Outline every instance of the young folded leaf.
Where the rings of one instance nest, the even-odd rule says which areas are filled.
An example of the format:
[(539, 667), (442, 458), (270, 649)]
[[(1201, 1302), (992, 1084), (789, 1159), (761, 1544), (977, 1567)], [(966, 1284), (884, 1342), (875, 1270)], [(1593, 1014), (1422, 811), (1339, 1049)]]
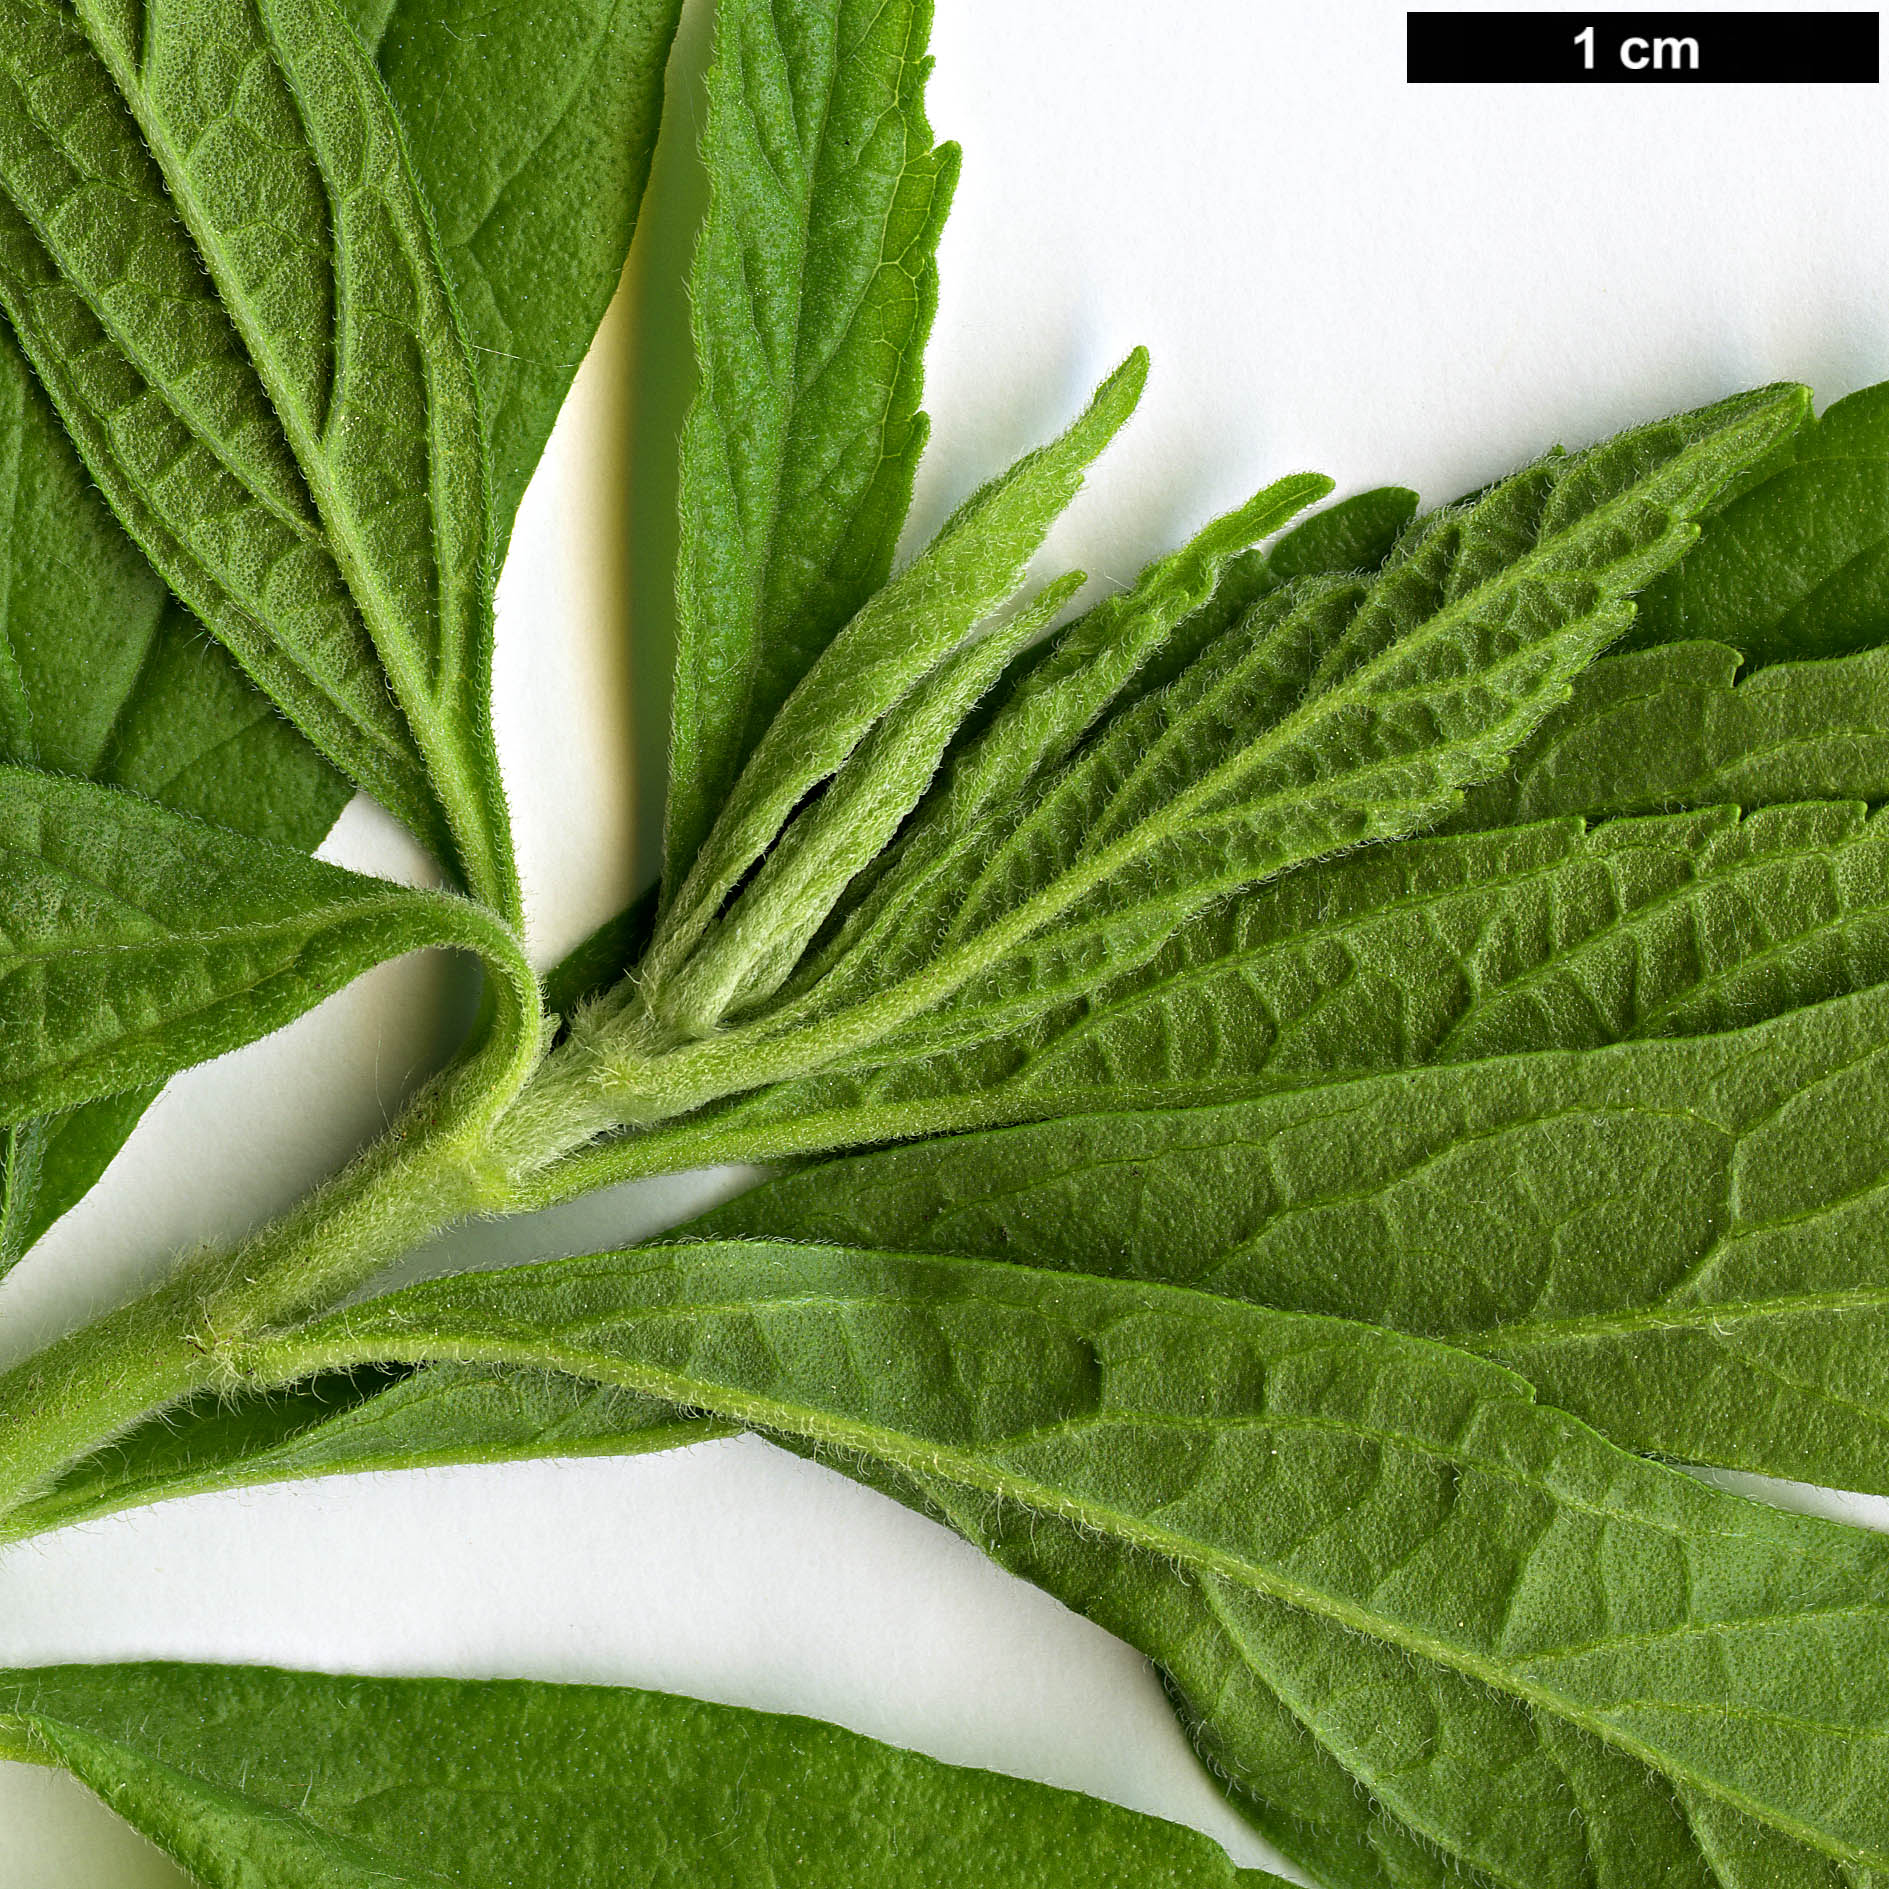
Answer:
[[(856, 744), (871, 711), (855, 708), (831, 758), (794, 765), (843, 704), (820, 671), (848, 669), (849, 628), (775, 723), (648, 958), (636, 991), (589, 1021), (599, 1089), (624, 1122), (647, 1121), (852, 1057), (897, 1056), (901, 1027), (952, 1028), (955, 1011), (976, 1012), (975, 1035), (1015, 1026), (1149, 960), (1191, 916), (1233, 891), (1366, 841), (1397, 838), (1451, 810), (1465, 787), (1494, 773), (1566, 694), (1571, 680), (1630, 618), (1630, 594), (1690, 542), (1690, 515), (1798, 423), (1802, 390), (1774, 388), (1683, 416), (1517, 474), (1463, 513), (1429, 521), (1380, 575), (1288, 586), (1215, 641), (1174, 681), (1084, 732), (1137, 665), (1115, 660), (1118, 642), (1141, 649), (1137, 611), (1112, 612), (1106, 637), (1085, 617), (1069, 632), (1084, 661), (1055, 650), (1033, 668), (947, 776), (852, 908), (758, 1016), (678, 1044), (665, 993), (721, 905), (805, 791)], [(738, 894), (721, 922), (739, 933), (745, 901)], [(863, 613), (876, 622), (903, 578)], [(1026, 771), (1004, 760), (1012, 727)]]
[(1889, 1865), (1889, 1758), (1874, 1730), (1889, 1632), (1889, 1541), (1754, 1504), (1614, 1449), (1571, 1417), (1536, 1404), (1522, 1379), (1466, 1353), (1348, 1322), (1268, 1311), (1208, 1293), (1038, 1271), (1008, 1264), (760, 1242), (661, 1248), (430, 1282), (235, 1351), (231, 1364), (283, 1383), (339, 1364), (448, 1358), (525, 1363), (588, 1376), (744, 1422), (961, 1496), (968, 1509), (1071, 1525), (1103, 1544), (1164, 1565), (1163, 1581), (1211, 1588), (1252, 1629), (1337, 1628), (1404, 1662), (1454, 1675), (1607, 1746), (1842, 1863)]
[[(876, 861), (930, 783), (946, 746), (1014, 657), (1037, 639), (1083, 579), (1073, 572), (1048, 588), (1006, 626), (960, 648), (896, 704), (846, 762), (817, 805), (795, 818), (751, 884), (658, 994), (662, 1019), (684, 1035), (698, 1035), (765, 1002), (792, 973), (805, 948), (860, 874)], [(1185, 549), (1147, 567), (1134, 586), (1089, 611), (1020, 682), (1000, 714), (1001, 741), (977, 743), (953, 775), (933, 820), (900, 851), (903, 858), (966, 826), (970, 798), (980, 810), (1018, 793), (1030, 777), (1061, 758), (1182, 618), (1205, 604), (1228, 561), (1331, 489), (1322, 475), (1295, 475), (1277, 482), (1203, 531)]]
[[(1212, 563), (1214, 525), (1173, 557), (1150, 564), (1123, 599), (1108, 598), (1096, 611), (1115, 610), (1125, 602), (1162, 620), (1154, 636), (1167, 638), (1161, 658), (1144, 666), (1143, 681), (1183, 649), (1188, 655), (1237, 620), (1259, 596), (1287, 581), (1273, 566), (1289, 565), (1294, 576), (1325, 569), (1373, 568), (1382, 563), (1416, 506), (1416, 495), (1399, 488), (1384, 488), (1347, 499), (1282, 534), (1269, 552), (1245, 551), (1216, 567)], [(581, 1004), (601, 998), (628, 976), (647, 948), (655, 919), (648, 894), (633, 907), (605, 924), (548, 976), (547, 1005), (559, 1017), (569, 1017)], [(1269, 487), (1256, 538), (1291, 515), (1301, 491), (1315, 496), (1327, 483), (1315, 475), (1298, 475)], [(1199, 600), (1187, 580), (1211, 584), (1211, 594)], [(1011, 675), (1020, 680), (1032, 667), (1026, 660), (1015, 665)], [(871, 883), (870, 868), (858, 883)]]
[(937, 301), (935, 249), (957, 176), (957, 147), (934, 146), (923, 106), (931, 0), (724, 0), (718, 8), (703, 149), (711, 196), (690, 285), (701, 385), (682, 438), (674, 720), (663, 876), (674, 894), (758, 740), (823, 649), (886, 581), (927, 428), (919, 410), (923, 349)]
[(841, 906), (857, 928), (860, 907), (892, 900), (904, 906), (954, 873), (967, 831), (1016, 804), (1032, 785), (1065, 761), (1095, 725), (1123, 696), (1138, 689), (1183, 644), (1190, 658), (1214, 635), (1232, 628), (1260, 596), (1277, 587), (1268, 556), (1252, 548), (1332, 488), (1324, 475), (1298, 474), (1272, 483), (1236, 510), (1212, 521), (1179, 550), (1148, 564), (1129, 588), (1104, 599), (1034, 656), (999, 699), (988, 723), (954, 755), (943, 783), (918, 825)]
[(1320, 1086), (1224, 1106), (1107, 1113), (890, 1149), (787, 1176), (716, 1211), (690, 1231), (906, 1247), (1166, 1281), (1297, 1311), (1368, 1319), (1495, 1356), (1619, 1445), (1656, 1454), (1889, 1495), (1889, 986), (1795, 1011), (1748, 1030), (1578, 1054), (1535, 1054)]
[(334, 1889), (370, 1884), (457, 1885), (461, 1889), (697, 1889), (834, 1889), (1054, 1889), (1076, 1878), (1099, 1889), (1282, 1889), (1265, 1871), (1240, 1869), (1198, 1832), (1070, 1792), (932, 1759), (821, 1722), (627, 1688), (502, 1681), (362, 1678), (257, 1668), (151, 1664), (44, 1668), (0, 1675), (0, 1730), (8, 1755), (63, 1765), (211, 1889)]
[(17, 768), (0, 766), (0, 1122), (12, 1124), (153, 1082), (278, 1028), (376, 963), (430, 945), (472, 950), (492, 970), (512, 1031), (535, 1040), (536, 986), (511, 935), (494, 916), (468, 901), (370, 879), (181, 815), (117, 790)]
[(1707, 523), (1698, 546), (1678, 568), (1649, 589), (1633, 639), (1647, 642), (1706, 637), (1732, 644), (1753, 662), (1836, 655), (1880, 643), (1889, 633), (1889, 384), (1881, 384), (1836, 401), (1739, 487)]
[(879, 856), (927, 789), (949, 741), (1014, 658), (1046, 630), (1087, 577), (1074, 571), (1046, 587), (1010, 620), (956, 650), (898, 700), (856, 748), (819, 797), (790, 819), (777, 848), (766, 858), (726, 919), (718, 919), (662, 991), (663, 1020), (686, 1035), (702, 1035), (724, 1017), (749, 1011), (773, 996), (853, 879)]
[(399, 115), (465, 328), (481, 400), (491, 473), (494, 532), (502, 556), (522, 491), (623, 271), (649, 170), (661, 110), (665, 67), (681, 0), (511, 0), (497, 9), (477, 0), (349, 0), (345, 6), (377, 62)]
[(667, 903), (641, 979), (657, 993), (683, 965), (717, 915), (731, 890), (777, 840), (793, 809), (840, 768), (873, 728), (1021, 587), (1028, 562), (1079, 489), (1083, 474), (1131, 415), (1145, 383), (1148, 355), (1138, 348), (1100, 387), (1086, 410), (1061, 438), (1026, 455), (960, 506), (922, 553), (870, 598), (819, 656), (782, 706), (729, 794), (687, 877)]
[(188, 0), (145, 10), (114, 0), (27, 0), (0, 13), (0, 299), (95, 480), (159, 572), (328, 758), (415, 828), (478, 896), (515, 917), (517, 896), (489, 723), (491, 540), (477, 390), (394, 112), (365, 52), (338, 12), (316, 0)]

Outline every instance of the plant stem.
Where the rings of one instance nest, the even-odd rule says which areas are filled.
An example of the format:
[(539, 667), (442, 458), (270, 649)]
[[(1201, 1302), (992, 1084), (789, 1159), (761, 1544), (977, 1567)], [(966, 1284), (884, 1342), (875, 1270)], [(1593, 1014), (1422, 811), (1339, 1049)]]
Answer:
[[(697, 1052), (667, 1045), (653, 1019), (633, 1014), (602, 1043), (580, 1031), (548, 1056), (536, 1047), (534, 1002), (531, 1023), (489, 1034), (484, 1049), (425, 1089), (387, 1135), (281, 1218), (235, 1246), (199, 1253), (155, 1287), (0, 1374), (0, 1519), (47, 1488), (65, 1468), (170, 1406), (201, 1392), (240, 1388), (243, 1357), (260, 1337), (332, 1308), (425, 1239), (466, 1218), (516, 1212), (539, 1203), (549, 1171), (625, 1120), (655, 1126), (700, 1103)], [(703, 1158), (687, 1134), (651, 1137), (649, 1172), (669, 1171)]]
[(389, 1133), (284, 1216), (234, 1246), (198, 1253), (156, 1286), (0, 1374), (0, 1518), (46, 1487), (62, 1469), (173, 1404), (204, 1390), (234, 1388), (241, 1380), (229, 1361), (236, 1347), (261, 1331), (333, 1307), (393, 1260), (445, 1226), (476, 1214), (508, 1209), (509, 1175), (493, 1158), (494, 1127), (540, 1066), (535, 988), (527, 1008), (483, 1034), (481, 1049), (424, 1089)]

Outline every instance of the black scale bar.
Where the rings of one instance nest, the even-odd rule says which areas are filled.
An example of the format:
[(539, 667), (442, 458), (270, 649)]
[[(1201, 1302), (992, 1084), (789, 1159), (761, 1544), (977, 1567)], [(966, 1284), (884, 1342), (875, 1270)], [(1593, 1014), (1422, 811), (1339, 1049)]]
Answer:
[(1483, 13), (1435, 11), (1407, 14), (1407, 79), (1413, 83), (1876, 83), (1879, 78), (1879, 15), (1876, 11), (1579, 13), (1510, 11)]

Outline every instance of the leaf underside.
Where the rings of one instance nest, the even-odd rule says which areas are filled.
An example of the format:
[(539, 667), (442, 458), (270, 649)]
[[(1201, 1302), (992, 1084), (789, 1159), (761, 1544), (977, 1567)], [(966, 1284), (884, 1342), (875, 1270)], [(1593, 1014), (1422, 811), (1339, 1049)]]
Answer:
[(934, 145), (923, 105), (930, 0), (841, 0), (814, 8), (778, 0), (729, 0), (718, 8), (703, 148), (711, 195), (691, 282), (700, 388), (683, 432), (672, 772), (665, 835), (665, 879), (679, 885), (760, 735), (832, 637), (886, 580), (927, 427), (919, 408), (923, 349), (938, 296), (934, 250), (957, 175), (957, 148)]
[(1233, 1865), (1197, 1832), (1059, 1789), (941, 1762), (817, 1721), (626, 1688), (501, 1681), (358, 1678), (257, 1668), (157, 1665), (53, 1668), (3, 1675), (0, 1726), (18, 1750), (63, 1764), (211, 1889), (352, 1889), (369, 1884), (459, 1885), (466, 1889), (589, 1884), (626, 1889), (828, 1889), (839, 1882), (893, 1889), (1056, 1889), (1075, 1867), (1100, 1889), (1260, 1889), (1278, 1879)]
[[(1439, 1711), (1489, 1699), (1491, 1720), (1577, 1750), (1556, 1784), (1565, 1815), (1571, 1769), (1666, 1780), (1650, 1799), (1674, 1845), (1700, 1846), (1695, 1824), (1720, 1824), (1806, 1860), (1883, 1867), (1889, 1836), (1872, 1693), (1889, 1624), (1889, 1544), (1862, 1532), (1765, 1508), (1619, 1451), (1561, 1412), (1536, 1404), (1522, 1380), (1465, 1353), (1346, 1322), (1264, 1310), (1212, 1294), (971, 1261), (765, 1241), (682, 1246), (431, 1282), (257, 1348), (250, 1366), (291, 1378), (319, 1363), (450, 1358), (524, 1363), (596, 1378), (766, 1429), (907, 1492), (1160, 1660), (1206, 1721), (1216, 1757), (1261, 1794), (1277, 1790), (1265, 1744), (1230, 1691), (1237, 1679), (1295, 1707), (1373, 1790), (1397, 1788), (1416, 1824), (1437, 1774), (1418, 1765)], [(1542, 1803), (1521, 1792), (1493, 1841), (1524, 1842)], [(1083, 1589), (1120, 1580), (1132, 1599), (1114, 1609)], [(1203, 1594), (1225, 1620), (1209, 1634), (1195, 1603)], [(1591, 1814), (1608, 1833), (1604, 1789)]]

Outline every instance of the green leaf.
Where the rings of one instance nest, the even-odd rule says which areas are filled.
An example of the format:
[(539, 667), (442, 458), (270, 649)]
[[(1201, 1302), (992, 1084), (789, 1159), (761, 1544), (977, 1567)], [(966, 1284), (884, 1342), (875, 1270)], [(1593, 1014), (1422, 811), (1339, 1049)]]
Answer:
[[(174, 601), (99, 498), (11, 337), (0, 324), (0, 670), (0, 760), (114, 783), (261, 838), (311, 850), (324, 837), (348, 796), (348, 788)], [(0, 1132), (0, 1271), (19, 1256), (96, 1181), (151, 1099), (145, 1095), (92, 1104), (50, 1122)]]
[[(948, 743), (1015, 656), (1038, 638), (1082, 579), (1073, 573), (1047, 588), (1005, 626), (957, 650), (895, 703), (842, 766), (819, 802), (796, 816), (733, 907), (721, 915), (677, 972), (660, 948), (648, 966), (663, 1021), (685, 1034), (702, 1035), (723, 1018), (751, 1012), (774, 995), (857, 876), (873, 865), (930, 784)], [(953, 770), (935, 828), (950, 832), (1022, 792), (1029, 780), (1064, 758), (1181, 622), (1206, 604), (1226, 563), (1330, 488), (1322, 475), (1296, 475), (1277, 482), (1196, 535), (1182, 550), (1149, 565), (1130, 588), (1101, 602), (1064, 632), (1010, 692), (993, 724)]]
[[(582, 1375), (734, 1419), (934, 1492), (933, 1507), (989, 1521), (994, 1533), (1074, 1532), (1166, 1588), (1196, 1587), (1301, 1669), (1355, 1638), (1373, 1658), (1475, 1685), (1556, 1731), (1578, 1733), (1828, 1858), (1878, 1869), (1889, 1861), (1889, 1757), (1877, 1732), (1879, 1671), (1889, 1647), (1889, 1541), (1745, 1501), (1615, 1449), (1563, 1412), (1536, 1404), (1523, 1379), (1465, 1353), (1353, 1323), (1266, 1310), (1212, 1294), (967, 1260), (766, 1242), (725, 1242), (611, 1255), (429, 1282), (241, 1351), (232, 1363), (285, 1381), (340, 1364), (446, 1358), (524, 1363)], [(1383, 1727), (1371, 1703), (1341, 1684), (1320, 1709)], [(1178, 1652), (1134, 1617), (1114, 1624), (1173, 1671)], [(1224, 1737), (1217, 1700), (1194, 1698), (1195, 1709)]]
[[(1186, 917), (1228, 892), (1347, 846), (1404, 835), (1451, 810), (1462, 787), (1493, 774), (1632, 615), (1627, 597), (1690, 541), (1689, 513), (1797, 419), (1802, 396), (1772, 391), (1687, 416), (1516, 475), (1463, 515), (1432, 520), (1380, 576), (1292, 586), (1214, 644), (1173, 685), (1109, 721), (1018, 815), (975, 791), (957, 808), (949, 782), (936, 815), (963, 869), (942, 875), (918, 852), (919, 887), (892, 871), (804, 981), (808, 995), (781, 1012), (778, 1029), (820, 1017), (855, 993), (911, 976), (966, 1004), (1013, 1003), (1023, 1013), (1094, 983), (1099, 969), (1146, 960)], [(1001, 750), (1007, 729), (997, 720), (983, 742)]]
[(1889, 791), (1889, 648), (1829, 661), (1778, 664), (1739, 679), (1739, 654), (1719, 643), (1689, 643), (1608, 657), (1587, 672), (1569, 702), (1519, 755), (1510, 771), (1472, 791), (1448, 827), (1462, 829), (1503, 825), (1573, 813), (1598, 818), (1732, 802), (1748, 806), (1821, 798), (1883, 801)]
[(46, 1668), (9, 1674), (0, 1701), (15, 1752), (65, 1766), (211, 1889), (365, 1889), (365, 1884), (452, 1884), (471, 1889), (564, 1885), (827, 1889), (839, 1883), (919, 1889), (1049, 1889), (1078, 1879), (1104, 1889), (1276, 1884), (1264, 1871), (1236, 1869), (1213, 1843), (1193, 1831), (1063, 1790), (937, 1761), (824, 1723), (627, 1688), (439, 1679), (372, 1679), (256, 1668), (153, 1665)]
[(1852, 803), (1820, 802), (1760, 810), (1741, 819), (1733, 808), (1607, 823), (1590, 831), (1572, 819), (1368, 848), (1289, 875), (1198, 916), (1147, 964), (1019, 1027), (982, 1033), (975, 1009), (900, 1035), (902, 1057), (859, 1056), (658, 1132), (642, 1151), (672, 1161), (783, 1157), (920, 1134), (1099, 1110), (1217, 1101), (1406, 1067), (1733, 1029), (1889, 979), (1889, 821)]
[(726, 0), (719, 6), (703, 146), (711, 196), (690, 285), (701, 386), (685, 427), (682, 450), (677, 659), (664, 878), (678, 888), (754, 746), (825, 647), (886, 581), (927, 427), (919, 410), (923, 351), (937, 299), (935, 248), (957, 175), (956, 146), (934, 146), (923, 106), (930, 0)]
[(167, 810), (118, 790), (16, 768), (0, 767), (0, 1050), (0, 1122), (13, 1123), (148, 1084), (280, 1027), (375, 963), (428, 945), (471, 949), (497, 970), (513, 1009), (536, 1006), (535, 988), (503, 923), (471, 902), (369, 879)]
[(118, 0), (23, 0), (0, 15), (0, 299), (95, 480), (161, 574), (318, 748), (425, 837), (478, 895), (515, 916), (516, 894), (489, 724), (491, 542), (477, 389), (394, 113), (369, 60), (339, 14), (319, 0), (189, 0), (149, 10)]
[(37, 1211), (48, 1124), (31, 1120), (0, 1131), (0, 1276), (12, 1266), (32, 1244), (35, 1234), (31, 1223)]
[(1754, 662), (1835, 655), (1878, 644), (1889, 634), (1889, 389), (1887, 382), (1835, 402), (1738, 490), (1707, 524), (1697, 548), (1647, 594), (1635, 638), (1647, 642), (1706, 637), (1733, 645)]
[(512, 0), (497, 9), (479, 0), (353, 0), (351, 7), (401, 117), (414, 167), (434, 219), (480, 388), (493, 489), (493, 515), (501, 553), (528, 476), (620, 278), (646, 183), (662, 107), (664, 70), (681, 0)]
[(1355, 494), (1319, 512), (1287, 532), (1266, 556), (1268, 574), (1276, 584), (1329, 573), (1378, 570), (1390, 556), (1418, 511), (1418, 494), (1406, 488), (1390, 486)]
[(559, 1374), (506, 1367), (445, 1365), (413, 1371), (330, 1372), (288, 1392), (207, 1395), (171, 1410), (69, 1469), (46, 1493), (8, 1514), (3, 1532), (16, 1539), (132, 1506), (269, 1482), (440, 1465), (644, 1453), (730, 1434), (733, 1426), (681, 1415), (655, 1400)]
[[(1191, 917), (1241, 888), (1365, 842), (1401, 837), (1454, 809), (1464, 787), (1495, 773), (1567, 693), (1571, 680), (1631, 617), (1630, 593), (1690, 542), (1688, 515), (1795, 423), (1803, 397), (1788, 388), (1746, 396), (1532, 468), (1501, 484), (1466, 513), (1428, 520), (1381, 575), (1290, 584), (1207, 647), (1170, 685), (1106, 712), (1147, 654), (1136, 609), (1081, 618), (963, 748), (889, 855), (816, 942), (772, 1006), (726, 1025), (668, 1001), (668, 989), (711, 924), (741, 939), (749, 926), (745, 897), (719, 908), (829, 761), (798, 763), (844, 706), (844, 691), (818, 691), (818, 667), (768, 737), (640, 973), (639, 988), (589, 1020), (597, 1088), (625, 1123), (660, 1121), (707, 1102), (854, 1059), (884, 1064), (955, 1029), (971, 1040), (1014, 1028), (1148, 962)], [(649, 1155), (642, 1143), (579, 1158), (587, 1180)], [(841, 671), (857, 622), (821, 661)], [(844, 724), (834, 744), (842, 756), (857, 740)]]
[(955, 650), (892, 705), (854, 750), (818, 799), (792, 816), (776, 849), (763, 860), (730, 916), (717, 920), (662, 990), (663, 1022), (687, 1035), (705, 1034), (724, 1017), (751, 1012), (775, 994), (850, 883), (876, 860), (926, 791), (953, 736), (1018, 654), (1042, 635), (1085, 580), (1085, 573), (1073, 572), (1044, 588), (1007, 622)]
[(1087, 409), (1059, 439), (1028, 454), (961, 505), (922, 554), (870, 598), (818, 656), (774, 718), (723, 805), (686, 878), (666, 903), (644, 975), (658, 987), (678, 971), (718, 915), (727, 895), (764, 854), (800, 803), (840, 768), (878, 722), (946, 660), (985, 618), (1014, 595), (1050, 527), (1079, 490), (1083, 474), (1132, 413), (1146, 379), (1147, 355), (1138, 349), (1102, 384)]
[(1527, 1376), (1545, 1396), (1629, 1449), (1889, 1494), (1889, 987), (1859, 995), (1794, 1011), (1749, 1030), (1573, 1054), (1514, 1056), (1280, 1093), (1226, 1106), (1114, 1112), (911, 1145), (813, 1167), (730, 1202), (693, 1229), (707, 1235), (800, 1238), (967, 1254), (1167, 1281), (1297, 1311), (1366, 1319), (1487, 1353)]
[(97, 1183), (159, 1093), (159, 1085), (125, 1092), (74, 1108), (44, 1122), (44, 1147), (38, 1168), (37, 1198), (20, 1203), (23, 1230), (21, 1252), (28, 1249)]
[[(1234, 1097), (1259, 1084), (1321, 1080), (1453, 1055), (1594, 1045), (1634, 1035), (1731, 1027), (1867, 985), (1882, 969), (1862, 940), (1873, 923), (1855, 868), (1876, 856), (1851, 804), (1776, 806), (1814, 796), (1882, 803), (1889, 789), (1889, 652), (1773, 666), (1736, 681), (1739, 657), (1723, 645), (1687, 644), (1598, 660), (1498, 778), (1471, 790), (1443, 832), (1316, 863), (1194, 918), (1151, 960), (1012, 1028), (965, 1003), (943, 1020), (695, 1118), (578, 1156), (557, 1185), (726, 1159), (770, 1158), (1091, 1108)], [(1622, 818), (1691, 803), (1699, 811), (1663, 821)], [(1762, 815), (1728, 831), (1733, 797)], [(1506, 1038), (1487, 1033), (1492, 1007), (1511, 1028)], [(1576, 818), (1616, 823), (1584, 836)], [(1560, 976), (1559, 997), (1538, 998)]]

